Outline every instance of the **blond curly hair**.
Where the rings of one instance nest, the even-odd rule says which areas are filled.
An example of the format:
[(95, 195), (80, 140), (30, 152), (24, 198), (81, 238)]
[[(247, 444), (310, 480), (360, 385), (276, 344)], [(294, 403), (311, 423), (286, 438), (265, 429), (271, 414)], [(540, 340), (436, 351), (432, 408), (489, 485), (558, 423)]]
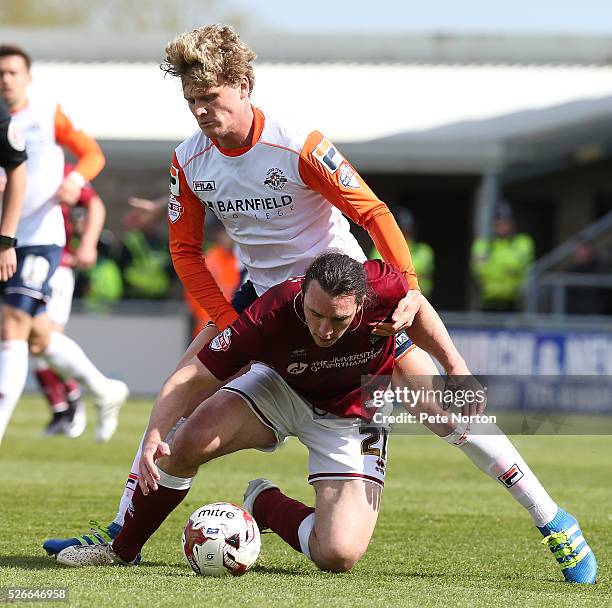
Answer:
[(187, 79), (206, 88), (218, 85), (220, 76), (227, 84), (237, 86), (245, 75), (248, 80), (250, 93), (254, 86), (254, 75), (252, 63), (256, 57), (255, 53), (243, 43), (231, 26), (215, 24), (198, 28), (190, 32), (183, 33), (165, 47), (166, 58), (160, 67), (165, 73)]

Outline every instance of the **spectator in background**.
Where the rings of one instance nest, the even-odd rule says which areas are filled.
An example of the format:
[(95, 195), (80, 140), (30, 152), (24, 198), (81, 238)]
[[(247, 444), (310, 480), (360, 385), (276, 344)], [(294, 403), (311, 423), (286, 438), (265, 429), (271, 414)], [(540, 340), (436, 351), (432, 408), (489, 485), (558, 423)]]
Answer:
[(534, 260), (534, 241), (528, 234), (516, 233), (514, 219), (511, 208), (507, 203), (501, 202), (495, 207), (494, 232), (492, 238), (479, 238), (473, 243), (471, 255), (471, 268), (478, 286), (480, 299), (480, 309), (487, 311), (516, 311), (524, 279)]
[[(610, 291), (604, 288), (585, 286), (570, 286), (567, 290), (566, 311), (570, 314), (605, 314), (609, 313)], [(610, 275), (610, 268), (596, 253), (591, 242), (584, 240), (579, 240), (576, 245), (573, 254), (573, 264), (566, 270), (573, 273)]]
[[(404, 236), (412, 255), (412, 259), (416, 273), (419, 278), (419, 284), (422, 294), (430, 299), (433, 288), (433, 281), (435, 265), (435, 256), (433, 250), (430, 245), (416, 240), (417, 232), (413, 214), (408, 209), (401, 207), (394, 207), (393, 214)], [(375, 245), (370, 252), (370, 259), (383, 259)]]
[[(161, 237), (157, 222), (156, 212), (138, 222), (134, 213), (125, 215), (123, 222), (124, 226), (130, 228), (123, 236), (119, 262), (122, 272), (125, 293), (125, 297), (132, 299), (157, 300), (162, 299), (168, 296), (174, 274), (168, 248), (167, 238)], [(130, 202), (150, 203), (155, 206), (153, 201), (131, 198)]]
[[(205, 231), (208, 238), (203, 245), (204, 255), (209, 271), (218, 284), (224, 296), (230, 300), (241, 283), (241, 270), (240, 263), (234, 251), (235, 246), (222, 224), (210, 213), (206, 218), (206, 227)], [(154, 200), (130, 197), (128, 202), (132, 209), (124, 216), (123, 223), (125, 227), (134, 229), (150, 230), (159, 220), (164, 219), (167, 208), (167, 195)], [(184, 298), (192, 317), (192, 336), (196, 336), (208, 322), (212, 320), (210, 316), (190, 293), (184, 288), (183, 293)]]
[[(98, 243), (98, 255), (96, 264), (83, 272), (77, 272), (76, 297), (82, 299), (86, 310), (97, 313), (107, 313), (113, 304), (123, 298), (124, 291), (122, 274), (117, 259), (117, 240), (114, 234), (106, 228), (101, 234)], [(83, 217), (75, 221), (75, 234), (80, 234), (83, 228)]]

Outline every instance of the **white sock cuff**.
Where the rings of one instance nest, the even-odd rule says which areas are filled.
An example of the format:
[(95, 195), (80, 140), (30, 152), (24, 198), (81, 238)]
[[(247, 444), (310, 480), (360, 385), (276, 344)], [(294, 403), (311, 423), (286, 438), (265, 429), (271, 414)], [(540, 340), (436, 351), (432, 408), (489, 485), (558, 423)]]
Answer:
[(451, 433), (441, 438), (446, 442), (450, 444), (458, 447), (464, 444), (468, 437), (470, 429), (468, 423), (460, 423)]
[(176, 490), (184, 490), (189, 489), (192, 483), (193, 478), (182, 478), (173, 476), (168, 474), (161, 469), (159, 469), (160, 477), (158, 484), (164, 487)]
[(310, 513), (301, 523), (298, 529), (298, 537), (301, 551), (308, 559), (312, 560), (310, 553), (309, 546), (309, 540), (312, 530), (314, 526), (315, 517), (315, 513)]
[(5, 351), (23, 351), (28, 352), (28, 342), (25, 340), (10, 339), (12, 340), (6, 340), (0, 341), (0, 348)]

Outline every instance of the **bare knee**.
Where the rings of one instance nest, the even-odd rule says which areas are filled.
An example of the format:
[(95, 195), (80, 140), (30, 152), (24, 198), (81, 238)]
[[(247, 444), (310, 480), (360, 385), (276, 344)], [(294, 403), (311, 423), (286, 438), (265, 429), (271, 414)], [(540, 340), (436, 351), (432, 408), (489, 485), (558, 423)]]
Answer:
[(30, 335), (28, 342), (29, 347), (29, 351), (33, 356), (37, 356), (42, 354), (46, 349), (49, 343), (48, 337), (43, 335), (32, 332)]
[(316, 551), (313, 551), (313, 560), (317, 566), (322, 570), (339, 573), (349, 571), (361, 558), (365, 551), (350, 545), (332, 544), (327, 543), (323, 545), (319, 544)]
[(32, 323), (32, 317), (22, 310), (8, 306), (2, 306), (2, 318), (0, 327), (1, 337), (2, 340), (23, 340), (27, 339), (31, 329)]
[(199, 428), (188, 419), (177, 431), (172, 440), (171, 447), (172, 456), (170, 457), (173, 469), (195, 469), (209, 460), (219, 439), (212, 428), (206, 431)]

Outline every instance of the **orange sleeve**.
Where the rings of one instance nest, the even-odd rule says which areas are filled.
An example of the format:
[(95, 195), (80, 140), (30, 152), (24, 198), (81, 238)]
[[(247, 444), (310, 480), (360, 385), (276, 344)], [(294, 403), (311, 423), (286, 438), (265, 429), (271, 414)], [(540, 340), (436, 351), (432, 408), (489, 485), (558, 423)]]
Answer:
[(105, 158), (98, 144), (95, 140), (80, 129), (76, 129), (71, 121), (58, 105), (55, 116), (55, 138), (58, 144), (67, 148), (74, 154), (77, 159), (77, 163), (74, 169), (77, 172), (83, 177), (85, 181), (91, 181), (100, 173), (105, 164)]
[(184, 286), (196, 300), (207, 312), (221, 331), (239, 317), (224, 295), (208, 268), (202, 251), (204, 228), (205, 206), (189, 187), (183, 171), (179, 164), (175, 153), (170, 170), (170, 197), (168, 205), (168, 216), (170, 251), (174, 267)]
[(408, 281), (410, 289), (419, 289), (417, 277), (406, 240), (386, 204), (378, 199), (358, 173), (340, 153), (335, 145), (330, 142), (318, 131), (313, 131), (308, 137), (300, 153), (299, 166), (300, 175), (307, 186), (323, 195), (328, 201), (339, 209), (350, 219), (367, 230), (383, 259), (399, 268)]

